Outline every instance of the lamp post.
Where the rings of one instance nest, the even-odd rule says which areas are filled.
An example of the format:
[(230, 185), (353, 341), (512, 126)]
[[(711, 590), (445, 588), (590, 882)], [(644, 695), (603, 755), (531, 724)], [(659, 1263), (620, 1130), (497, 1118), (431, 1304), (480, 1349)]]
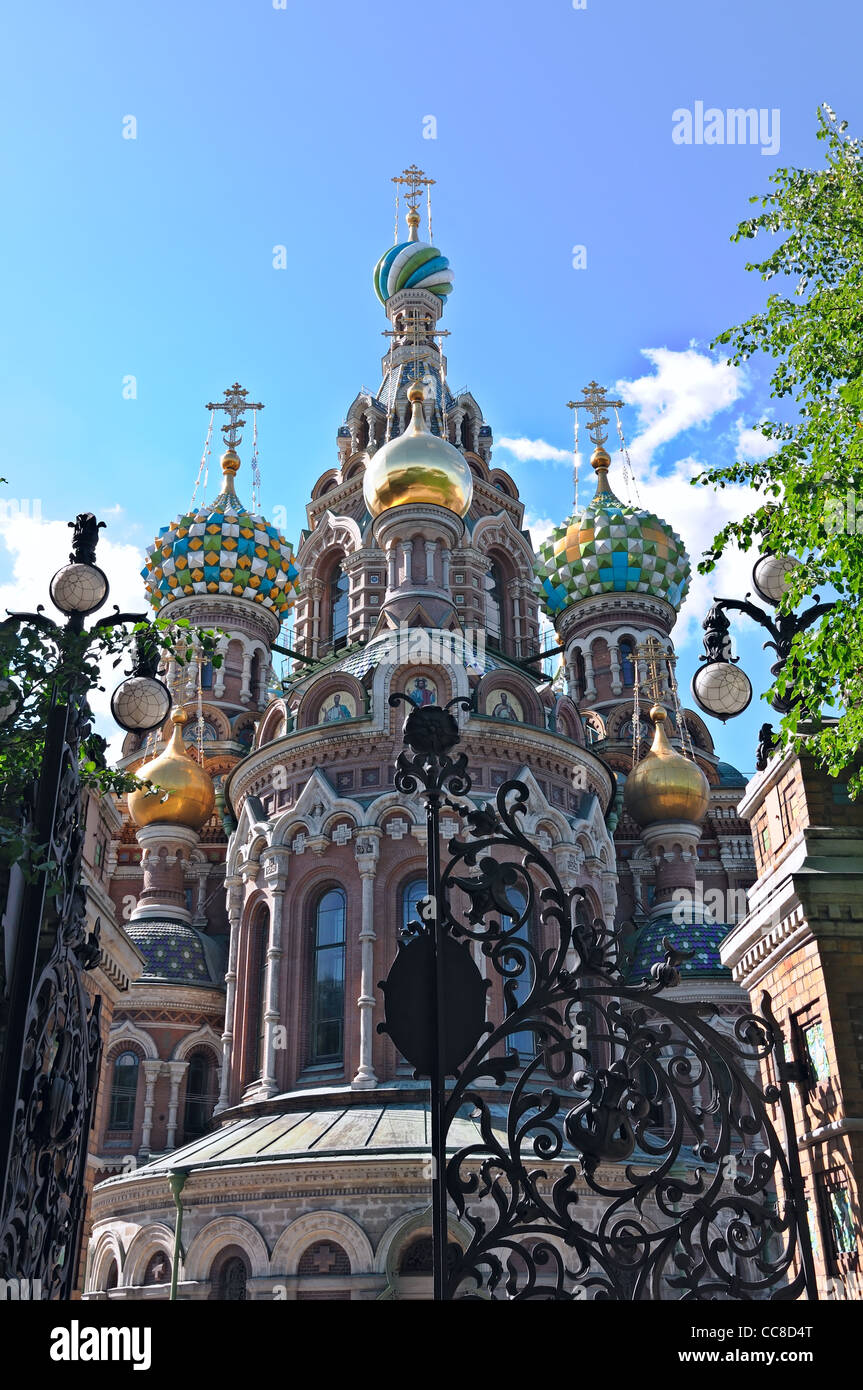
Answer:
[[(101, 1050), (99, 997), (91, 1004), (81, 977), (99, 963), (98, 929), (87, 933), (86, 894), (80, 880), (84, 836), (78, 767), (80, 743), (90, 732), (86, 654), (94, 633), (124, 624), (145, 622), (145, 615), (114, 612), (85, 632), (84, 619), (105, 605), (110, 584), (94, 560), (101, 523), (89, 512), (76, 516), (69, 562), (54, 574), (49, 586), (50, 598), (67, 620), (61, 626), (43, 613), (12, 613), (0, 626), (3, 637), (34, 628), (52, 638), (60, 658), (49, 686), (41, 762), (28, 829), (46, 859), (37, 873), (30, 864), (12, 867), (22, 888), (15, 912), (7, 912), (4, 927), (9, 969), (2, 1009), (3, 1038), (0, 1077), (0, 1277), (40, 1281), (48, 1297), (69, 1298), (74, 1287), (88, 1137)], [(167, 715), (171, 698), (155, 674), (152, 636), (138, 640), (134, 672), (116, 691), (111, 705), (121, 727), (141, 731), (158, 726)], [(20, 691), (6, 691), (7, 728), (20, 708)]]
[[(813, 606), (801, 614), (770, 613), (750, 602), (748, 596), (742, 600), (715, 598), (703, 622), (705, 650), (700, 659), (704, 664), (695, 672), (691, 687), (695, 701), (704, 712), (724, 722), (742, 713), (752, 700), (752, 686), (748, 677), (731, 653), (729, 610), (742, 612), (767, 630), (769, 637), (763, 649), (773, 648), (777, 658), (771, 668), (774, 682), (784, 668), (789, 656), (794, 638), (831, 610), (833, 602), (820, 603), (816, 593)], [(792, 557), (766, 552), (757, 559), (752, 574), (753, 585), (760, 598), (777, 609), (789, 587), (789, 574), (800, 564)], [(797, 697), (792, 693), (772, 697), (772, 707), (782, 714), (787, 714), (797, 702)], [(762, 729), (762, 742), (768, 737)]]

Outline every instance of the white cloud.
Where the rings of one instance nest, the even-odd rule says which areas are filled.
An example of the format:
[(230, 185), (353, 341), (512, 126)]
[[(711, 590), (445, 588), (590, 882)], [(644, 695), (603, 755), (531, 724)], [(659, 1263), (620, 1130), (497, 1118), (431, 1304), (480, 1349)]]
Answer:
[(673, 632), (675, 646), (679, 650), (702, 637), (701, 623), (715, 596), (740, 597), (751, 587), (750, 571), (753, 557), (741, 554), (735, 547), (729, 548), (709, 575), (699, 575), (696, 571), (703, 552), (727, 521), (740, 519), (752, 510), (757, 501), (757, 494), (749, 487), (736, 485), (718, 489), (711, 486), (690, 486), (690, 480), (705, 470), (705, 465), (690, 456), (677, 461), (670, 470), (660, 474), (656, 468), (638, 477), (639, 503), (671, 524), (684, 541), (692, 568), (690, 589)]
[(495, 441), (496, 449), (504, 450), (521, 462), (573, 462), (573, 449), (558, 448), (542, 440), (531, 440), (525, 437), (514, 438), (504, 437)]
[(534, 550), (538, 549), (539, 545), (549, 537), (552, 531), (559, 522), (547, 517), (541, 517), (527, 508), (524, 517), (524, 529), (529, 529)]
[(738, 461), (751, 463), (761, 461), (769, 457), (776, 451), (777, 445), (776, 441), (766, 438), (758, 429), (747, 427), (742, 418), (737, 421), (737, 432), (735, 444), (735, 456)]
[[(4, 574), (0, 586), (0, 611), (33, 611), (42, 603), (49, 617), (62, 622), (62, 615), (54, 609), (48, 596), (48, 586), (52, 575), (68, 561), (72, 533), (65, 521), (42, 520), (39, 516), (10, 515), (8, 510), (0, 516), (0, 570)], [(87, 622), (112, 612), (115, 604), (124, 612), (143, 613), (148, 609), (141, 574), (143, 555), (136, 546), (112, 541), (102, 530), (97, 552), (97, 562), (110, 580), (109, 602)], [(89, 698), (99, 732), (111, 740), (110, 756), (119, 756), (118, 729), (110, 713), (109, 697), (125, 672), (125, 662), (114, 669), (111, 658), (101, 664), (101, 678), (106, 691), (93, 690)]]
[(707, 424), (716, 414), (732, 405), (743, 393), (745, 378), (742, 369), (719, 361), (693, 347), (680, 351), (663, 348), (642, 348), (642, 353), (655, 370), (651, 373), (631, 381), (618, 381), (614, 389), (626, 403), (637, 408), (636, 431), (628, 448), (634, 464), (642, 468), (648, 466), (657, 450), (688, 429)]

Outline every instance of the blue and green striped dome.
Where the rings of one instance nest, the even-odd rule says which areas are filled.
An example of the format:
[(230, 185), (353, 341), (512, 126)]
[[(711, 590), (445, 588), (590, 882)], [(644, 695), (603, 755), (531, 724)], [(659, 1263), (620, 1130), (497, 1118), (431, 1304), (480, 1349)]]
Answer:
[(595, 496), (580, 516), (571, 516), (539, 546), (535, 568), (542, 604), (552, 618), (580, 600), (597, 594), (619, 592), (644, 593), (660, 597), (678, 611), (689, 588), (690, 567), (683, 541), (666, 522), (646, 510), (622, 502), (611, 492), (602, 475)]
[(374, 286), (378, 299), (384, 304), (399, 291), (408, 288), (419, 288), (429, 291), (445, 302), (453, 287), (453, 273), (449, 267), (449, 261), (437, 248), (416, 240), (409, 240), (393, 246), (381, 257), (374, 270)]

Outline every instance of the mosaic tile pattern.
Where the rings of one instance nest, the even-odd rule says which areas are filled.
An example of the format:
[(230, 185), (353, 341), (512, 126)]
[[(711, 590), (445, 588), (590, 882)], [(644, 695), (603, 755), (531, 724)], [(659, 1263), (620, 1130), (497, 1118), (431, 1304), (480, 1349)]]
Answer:
[(692, 959), (683, 962), (679, 968), (682, 977), (695, 976), (730, 977), (730, 973), (720, 962), (719, 945), (731, 928), (725, 923), (704, 923), (677, 925), (668, 917), (664, 916), (642, 927), (632, 950), (632, 960), (627, 976), (631, 982), (648, 978), (652, 966), (664, 959), (663, 938), (667, 936), (676, 949), (695, 952)]
[(168, 602), (184, 596), (227, 594), (261, 604), (281, 618), (294, 604), (298, 587), (298, 573), (291, 544), (263, 518), (249, 514), (232, 491), (227, 491), (201, 510), (184, 514), (162, 529), (148, 552), (142, 574), (152, 607), (158, 609)]
[(580, 599), (603, 593), (633, 592), (657, 595), (679, 610), (689, 588), (690, 567), (683, 541), (665, 521), (638, 507), (623, 503), (608, 489), (600, 489), (582, 515), (569, 517), (539, 547), (535, 568), (541, 599), (551, 618)]

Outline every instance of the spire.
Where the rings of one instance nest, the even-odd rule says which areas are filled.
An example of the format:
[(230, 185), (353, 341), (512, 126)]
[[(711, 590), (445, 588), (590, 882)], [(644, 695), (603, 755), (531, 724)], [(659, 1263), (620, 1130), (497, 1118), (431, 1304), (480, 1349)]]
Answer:
[(611, 460), (604, 446), (608, 437), (606, 427), (609, 422), (608, 416), (602, 412), (608, 409), (617, 409), (622, 407), (625, 402), (607, 397), (605, 393), (606, 389), (593, 380), (583, 389), (583, 399), (575, 401), (568, 401), (567, 406), (576, 411), (576, 423), (578, 418), (578, 411), (584, 409), (588, 417), (587, 429), (595, 448), (590, 462), (598, 475), (595, 496), (608, 495), (613, 496), (608, 483), (608, 472)]

